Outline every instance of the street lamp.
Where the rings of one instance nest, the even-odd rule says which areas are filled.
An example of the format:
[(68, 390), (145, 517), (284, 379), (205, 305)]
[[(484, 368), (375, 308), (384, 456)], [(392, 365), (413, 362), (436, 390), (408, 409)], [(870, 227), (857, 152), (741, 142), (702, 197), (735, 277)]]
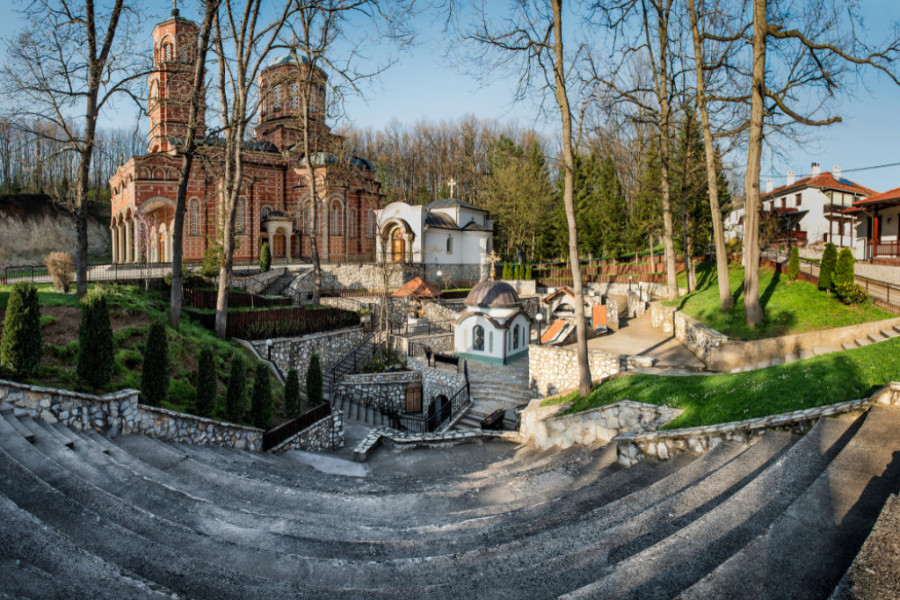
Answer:
[(270, 363), (271, 361), (271, 355), (273, 343), (273, 339), (267, 339), (266, 341), (267, 353), (267, 358)]
[(543, 319), (543, 314), (539, 312), (535, 316), (535, 320), (537, 321), (538, 327), (538, 345), (541, 345), (541, 323)]
[[(442, 270), (437, 270), (436, 272), (436, 276), (440, 282), (443, 275), (443, 274)], [(443, 286), (442, 289), (443, 291)]]

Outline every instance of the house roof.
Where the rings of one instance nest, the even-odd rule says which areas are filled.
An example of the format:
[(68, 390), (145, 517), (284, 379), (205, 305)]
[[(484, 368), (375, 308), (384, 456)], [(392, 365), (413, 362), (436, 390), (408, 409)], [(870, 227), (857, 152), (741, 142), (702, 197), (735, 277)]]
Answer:
[(844, 211), (846, 213), (852, 213), (859, 212), (868, 208), (874, 208), (878, 206), (889, 206), (900, 205), (900, 188), (896, 188), (891, 190), (856, 201), (852, 207)]
[(830, 171), (813, 176), (809, 176), (796, 180), (793, 184), (781, 186), (768, 193), (761, 195), (761, 201), (769, 200), (775, 197), (810, 187), (839, 191), (866, 196), (870, 196), (876, 194), (874, 190), (864, 187), (857, 183), (845, 178), (836, 179)]
[(421, 277), (415, 277), (409, 281), (391, 295), (398, 297), (432, 298), (440, 296), (440, 290), (435, 286), (426, 282)]
[(467, 202), (452, 198), (443, 198), (426, 205), (426, 209), (451, 208), (459, 207), (482, 212), (489, 212), (477, 207)]

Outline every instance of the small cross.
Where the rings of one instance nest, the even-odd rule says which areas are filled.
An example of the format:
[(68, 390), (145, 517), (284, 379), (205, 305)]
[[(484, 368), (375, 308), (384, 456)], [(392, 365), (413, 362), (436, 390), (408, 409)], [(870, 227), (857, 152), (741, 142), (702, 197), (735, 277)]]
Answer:
[(454, 198), (454, 191), (457, 185), (457, 183), (455, 179), (451, 177), (448, 182), (448, 184), (450, 191), (450, 198)]

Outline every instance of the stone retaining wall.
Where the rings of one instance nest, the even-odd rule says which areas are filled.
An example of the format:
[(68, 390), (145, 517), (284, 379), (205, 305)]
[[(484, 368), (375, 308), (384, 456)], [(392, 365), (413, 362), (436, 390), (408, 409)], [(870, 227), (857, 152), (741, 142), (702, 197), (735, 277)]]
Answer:
[(417, 370), (400, 372), (386, 373), (354, 374), (345, 375), (340, 386), (349, 398), (367, 405), (374, 405), (380, 409), (392, 412), (404, 412), (406, 408), (406, 389), (412, 383), (422, 382), (422, 375)]
[(444, 447), (466, 443), (497, 440), (517, 443), (521, 441), (518, 432), (466, 430), (467, 431), (455, 430), (419, 434), (404, 432), (387, 428), (379, 428), (371, 431), (354, 449), (354, 460), (358, 462), (364, 462), (373, 451), (384, 441), (391, 443), (396, 449), (406, 449)]
[[(551, 396), (578, 387), (578, 368), (576, 350), (556, 346), (531, 344), (528, 350), (530, 385), (541, 397)], [(598, 382), (621, 371), (620, 356), (592, 350), (588, 355), (592, 380)]]
[(771, 430), (786, 430), (798, 433), (805, 433), (821, 418), (849, 412), (862, 412), (875, 403), (900, 407), (900, 383), (893, 382), (869, 398), (861, 399), (765, 417), (715, 425), (644, 433), (623, 434), (616, 439), (618, 459), (621, 464), (629, 466), (648, 456), (665, 460), (685, 451), (705, 452), (725, 441), (752, 443), (760, 436)]
[(564, 449), (577, 445), (605, 444), (620, 434), (631, 432), (641, 432), (658, 429), (680, 414), (682, 410), (624, 400), (616, 403), (568, 415), (557, 415), (570, 407), (572, 403), (550, 406), (541, 406), (541, 398), (530, 402), (528, 407), (520, 413), (521, 424), (519, 432), (524, 442), (531, 442), (540, 449), (547, 449), (555, 446)]
[(393, 347), (397, 352), (404, 356), (408, 355), (409, 349), (409, 345), (413, 343), (420, 344), (431, 348), (434, 352), (446, 354), (452, 354), (454, 351), (454, 338), (453, 333), (435, 333), (423, 335), (405, 337), (394, 335), (391, 337)]
[(659, 329), (664, 333), (674, 333), (674, 314), (676, 310), (674, 306), (668, 306), (664, 305), (659, 302), (652, 302), (650, 305), (651, 321), (652, 328)]
[(460, 389), (465, 382), (465, 376), (456, 372), (427, 366), (424, 361), (411, 357), (407, 358), (407, 366), (421, 373), (423, 385), (423, 405), (432, 398), (441, 395), (445, 395), (449, 400)]
[(339, 449), (344, 446), (344, 434), (343, 411), (333, 408), (332, 413), (283, 442), (270, 451), (274, 453), (281, 453), (288, 450), (298, 450), (319, 452)]
[(75, 430), (93, 430), (113, 437), (134, 432), (172, 441), (203, 445), (231, 447), (258, 451), (261, 447), (262, 430), (218, 421), (139, 404), (137, 390), (126, 390), (104, 395), (94, 395), (29, 385), (0, 379), (0, 403), (9, 404), (32, 417), (51, 423), (60, 422)]
[(600, 295), (605, 296), (626, 296), (629, 291), (640, 290), (640, 296), (644, 301), (648, 301), (651, 297), (665, 297), (667, 294), (667, 284), (663, 283), (656, 283), (650, 282), (636, 281), (632, 284), (624, 283), (599, 283), (593, 282), (586, 284), (586, 289), (591, 289)]
[[(362, 342), (366, 334), (360, 326), (333, 331), (289, 338), (272, 338), (271, 359), (285, 375), (292, 367), (298, 371), (301, 388), (305, 390), (305, 375), (311, 356), (314, 352), (319, 354), (321, 369), (324, 375), (328, 369)], [(260, 356), (264, 358), (268, 356), (266, 340), (257, 340), (251, 342)]]
[(708, 366), (719, 348), (729, 342), (728, 337), (701, 323), (697, 320), (681, 311), (675, 311), (673, 315), (675, 338), (680, 342), (700, 360)]
[(250, 293), (258, 295), (285, 273), (285, 268), (274, 268), (267, 272), (262, 272), (242, 277), (234, 277), (232, 280), (232, 287), (245, 290)]
[(612, 297), (606, 297), (607, 315), (607, 328), (611, 331), (619, 331), (619, 312), (618, 301)]

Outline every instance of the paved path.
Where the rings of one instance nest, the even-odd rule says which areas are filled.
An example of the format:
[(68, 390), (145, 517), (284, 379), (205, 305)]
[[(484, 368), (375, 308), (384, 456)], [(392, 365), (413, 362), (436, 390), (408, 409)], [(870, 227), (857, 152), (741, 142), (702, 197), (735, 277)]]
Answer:
[[(619, 331), (613, 332), (588, 340), (588, 349), (622, 355), (648, 356), (657, 359), (656, 367), (695, 370), (705, 370), (705, 365), (670, 334), (665, 334), (651, 326), (649, 311), (642, 318), (621, 319)], [(566, 347), (574, 349), (576, 345), (571, 344)]]

